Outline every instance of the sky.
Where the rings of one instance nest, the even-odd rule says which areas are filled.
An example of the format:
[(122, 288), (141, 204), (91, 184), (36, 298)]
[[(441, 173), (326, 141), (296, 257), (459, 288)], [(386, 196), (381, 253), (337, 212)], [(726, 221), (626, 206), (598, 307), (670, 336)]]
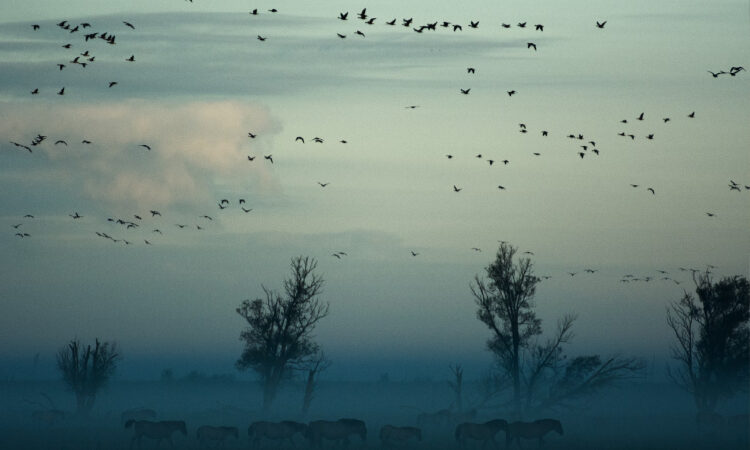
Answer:
[[(330, 313), (316, 328), (316, 339), (333, 361), (330, 377), (375, 379), (387, 371), (393, 379), (448, 376), (447, 365), (461, 362), (478, 374), (492, 363), (485, 346), (489, 331), (478, 321), (469, 283), (492, 261), (501, 239), (529, 252), (537, 274), (548, 276), (537, 289), (536, 308), (548, 332), (564, 313), (578, 313), (570, 354), (617, 353), (668, 361), (670, 337), (665, 321), (666, 306), (694, 287), (688, 269), (712, 266), (715, 276), (748, 275), (750, 234), (749, 72), (710, 74), (749, 64), (750, 7), (746, 1), (671, 1), (473, 2), (467, 5), (421, 1), (372, 3), (279, 1), (254, 4), (242, 1), (105, 2), (11, 1), (0, 19), (0, 298), (0, 375), (11, 378), (27, 369), (36, 354), (53, 371), (55, 351), (71, 338), (115, 340), (122, 349), (121, 377), (156, 377), (163, 368), (234, 374), (244, 322), (234, 311), (243, 299), (262, 296), (262, 286), (280, 289), (293, 256), (316, 257)], [(413, 28), (435, 21), (462, 25), (417, 33)], [(116, 45), (83, 36), (95, 32), (116, 36)], [(370, 26), (355, 16), (365, 6), (374, 23)], [(56, 25), (63, 21), (86, 28), (73, 33)]]

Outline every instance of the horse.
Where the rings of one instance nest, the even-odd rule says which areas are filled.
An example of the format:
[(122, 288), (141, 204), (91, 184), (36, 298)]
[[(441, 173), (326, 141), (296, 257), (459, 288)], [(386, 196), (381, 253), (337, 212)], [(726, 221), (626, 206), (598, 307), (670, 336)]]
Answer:
[(153, 421), (157, 418), (157, 413), (153, 409), (145, 408), (134, 408), (123, 411), (121, 415), (121, 423), (125, 423), (129, 420), (149, 420)]
[(206, 446), (208, 441), (213, 441), (223, 449), (224, 441), (227, 437), (233, 436), (238, 439), (238, 427), (219, 426), (218, 427), (205, 425), (198, 428), (196, 432), (196, 436), (201, 446)]
[(147, 420), (136, 420), (130, 419), (125, 424), (125, 428), (134, 428), (134, 434), (131, 440), (130, 445), (131, 450), (136, 440), (138, 441), (138, 448), (140, 448), (142, 436), (157, 440), (157, 447), (162, 440), (166, 440), (173, 449), (174, 445), (171, 439), (171, 435), (176, 431), (181, 431), (183, 435), (187, 435), (186, 425), (184, 421), (164, 421), (154, 422)]
[(55, 409), (50, 409), (46, 410), (37, 410), (32, 412), (32, 418), (34, 422), (42, 426), (51, 427), (64, 420), (65, 418), (65, 412), (61, 410)]
[(322, 447), (322, 439), (332, 440), (343, 443), (344, 448), (349, 445), (349, 435), (358, 435), (363, 442), (366, 440), (366, 427), (365, 422), (357, 419), (351, 419), (346, 418), (335, 421), (330, 421), (320, 420), (309, 422), (306, 435), (313, 447)]
[(417, 415), (417, 426), (421, 428), (432, 427), (436, 428), (440, 428), (446, 425), (450, 421), (451, 417), (451, 412), (447, 409), (443, 409), (433, 413), (424, 412)]
[(400, 444), (410, 441), (412, 439), (422, 442), (422, 433), (420, 428), (408, 426), (400, 427), (386, 425), (381, 428), (379, 436), (382, 444), (384, 446)]
[(253, 446), (259, 446), (261, 439), (264, 438), (279, 441), (279, 445), (287, 440), (294, 445), (292, 437), (298, 433), (304, 435), (307, 429), (307, 425), (298, 422), (290, 421), (274, 422), (258, 421), (252, 423), (248, 428), (248, 435)]
[(540, 448), (543, 444), (543, 436), (552, 431), (555, 431), (563, 436), (563, 429), (560, 421), (553, 419), (541, 419), (533, 422), (524, 422), (518, 421), (507, 424), (506, 433), (506, 447), (510, 447), (514, 440), (521, 449), (521, 438), (529, 439), (538, 438)]
[(465, 447), (467, 439), (477, 440), (482, 442), (482, 449), (491, 442), (494, 447), (497, 447), (497, 443), (494, 438), (497, 433), (502, 430), (507, 432), (508, 424), (506, 420), (500, 419), (494, 419), (481, 424), (479, 423), (465, 422), (460, 424), (456, 427), (454, 435), (456, 440), (462, 448)]

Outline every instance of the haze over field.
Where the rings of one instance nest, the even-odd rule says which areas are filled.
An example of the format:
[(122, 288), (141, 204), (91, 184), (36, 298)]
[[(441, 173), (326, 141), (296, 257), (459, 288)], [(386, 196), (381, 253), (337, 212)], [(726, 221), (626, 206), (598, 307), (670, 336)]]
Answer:
[[(316, 329), (317, 340), (334, 363), (325, 376), (334, 379), (376, 380), (383, 372), (400, 381), (421, 377), (441, 379), (448, 363), (462, 363), (477, 376), (493, 362), (485, 347), (488, 331), (478, 320), (468, 283), (492, 261), (501, 239), (529, 252), (537, 274), (547, 276), (535, 294), (538, 314), (550, 328), (563, 313), (578, 312), (571, 352), (623, 353), (653, 360), (657, 378), (662, 376), (672, 334), (665, 324), (665, 305), (694, 289), (690, 270), (711, 267), (716, 276), (748, 273), (750, 239), (749, 72), (729, 69), (749, 65), (750, 10), (746, 1), (475, 2), (460, 6), (421, 1), (364, 3), (284, 1), (258, 5), (229, 1), (103, 3), (83, 0), (10, 2), (0, 22), (0, 290), (4, 314), (0, 318), (0, 373), (5, 378), (55, 377), (54, 354), (69, 338), (117, 340), (125, 355), (117, 375), (123, 379), (155, 379), (164, 368), (231, 374), (242, 347), (238, 337), (245, 324), (234, 311), (243, 299), (262, 296), (261, 286), (279, 288), (293, 256), (317, 257), (331, 313)], [(370, 26), (354, 16), (364, 6), (376, 21)], [(84, 35), (95, 32), (117, 36), (115, 45)], [(62, 21), (83, 27), (74, 33), (57, 25)], [(437, 20), (437, 30), (414, 31)]]

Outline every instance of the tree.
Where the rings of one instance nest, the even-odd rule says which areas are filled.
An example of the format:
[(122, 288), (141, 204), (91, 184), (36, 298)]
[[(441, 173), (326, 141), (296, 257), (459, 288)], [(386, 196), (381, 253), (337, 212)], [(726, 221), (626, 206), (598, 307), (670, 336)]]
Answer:
[(78, 339), (74, 339), (58, 351), (57, 358), (57, 365), (62, 374), (64, 381), (75, 394), (77, 403), (77, 413), (81, 415), (88, 415), (93, 406), (97, 394), (101, 388), (105, 386), (114, 373), (118, 361), (122, 358), (115, 343), (106, 342), (102, 343), (96, 338), (94, 348), (89, 344), (84, 348)]
[(462, 411), (463, 407), (463, 367), (459, 364), (454, 365), (452, 363), (449, 368), (454, 378), (454, 381), (448, 381), (449, 385), (454, 392), (455, 398), (453, 405), (458, 412)]
[(532, 262), (528, 257), (513, 261), (518, 249), (507, 243), (501, 243), (494, 260), (486, 269), (487, 281), (476, 274), (471, 290), (478, 308), (476, 317), (490, 329), (492, 334), (487, 343), (487, 348), (495, 355), (498, 370), (496, 375), (488, 377), (490, 383), (485, 390), (494, 394), (508, 381), (512, 388), (511, 407), (516, 418), (524, 417), (524, 412), (570, 405), (571, 401), (590, 394), (621, 379), (633, 376), (643, 368), (643, 363), (637, 359), (612, 356), (603, 359), (598, 355), (583, 356), (568, 359), (564, 352), (564, 346), (573, 338), (572, 327), (577, 318), (576, 314), (568, 314), (559, 320), (555, 334), (544, 342), (539, 340), (542, 333), (542, 323), (535, 313), (533, 299), (540, 279), (534, 275)]
[(697, 297), (685, 291), (681, 299), (673, 302), (667, 309), (666, 320), (675, 336), (676, 342), (671, 348), (672, 357), (678, 362), (675, 369), (668, 368), (668, 375), (679, 386), (692, 394), (699, 413), (713, 413), (718, 403), (743, 389), (747, 389), (750, 360), (750, 287), (746, 278), (741, 276), (725, 277), (714, 283), (709, 270), (702, 273), (693, 272)]
[(322, 351), (317, 353), (305, 362), (304, 368), (307, 372), (307, 378), (305, 386), (305, 390), (303, 399), (302, 414), (305, 415), (307, 414), (312, 401), (314, 397), (314, 393), (317, 386), (316, 383), (316, 376), (330, 367), (332, 361), (327, 358)]
[(306, 359), (319, 351), (319, 347), (313, 340), (312, 333), (317, 323), (328, 314), (330, 304), (322, 302), (319, 298), (324, 282), (320, 276), (314, 273), (318, 262), (313, 258), (299, 256), (292, 259), (291, 266), (292, 276), (284, 281), (284, 295), (262, 286), (265, 299), (244, 300), (235, 311), (246, 320), (249, 326), (240, 336), (240, 340), (244, 341), (245, 347), (240, 358), (236, 361), (236, 367), (241, 370), (252, 369), (259, 374), (263, 388), (263, 408), (266, 412), (272, 405), (281, 381), (291, 375), (291, 370), (300, 367)]

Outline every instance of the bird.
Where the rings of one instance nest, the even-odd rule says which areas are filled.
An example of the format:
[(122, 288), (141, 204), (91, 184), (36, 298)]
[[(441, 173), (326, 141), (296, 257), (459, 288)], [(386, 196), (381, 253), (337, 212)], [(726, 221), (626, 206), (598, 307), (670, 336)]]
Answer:
[(607, 22), (606, 20), (602, 22), (596, 21), (596, 27), (602, 30)]
[(451, 154), (447, 154), (445, 155), (448, 159), (452, 159), (453, 157), (453, 155)]
[(208, 220), (213, 221), (213, 218), (210, 216), (206, 215), (202, 215), (201, 217), (200, 215), (200, 218), (204, 218)]
[(477, 252), (481, 252), (481, 249), (477, 247), (472, 247), (471, 249)]
[(667, 117), (662, 119), (664, 123), (666, 123), (670, 121), (670, 119), (671, 118)]
[(527, 44), (527, 49), (529, 48), (533, 48), (536, 52), (537, 48), (537, 47), (535, 43), (529, 42)]
[(135, 58), (133, 54), (132, 53), (130, 57), (125, 60), (129, 62), (134, 62), (135, 60)]
[(40, 89), (36, 88), (30, 92), (32, 93), (30, 94), (35, 95), (39, 93), (39, 90)]
[(516, 25), (521, 28), (525, 28), (527, 23), (528, 22), (520, 22)]
[(266, 40), (267, 38), (260, 35), (257, 35), (257, 39), (262, 42)]
[(70, 214), (68, 215), (74, 219), (78, 219), (84, 217), (77, 212), (73, 213), (75, 214)]
[(548, 136), (548, 131), (544, 130), (541, 131), (542, 136)]
[(471, 67), (468, 67), (467, 69), (467, 73), (469, 73), (474, 74), (475, 72), (475, 68)]
[(258, 134), (253, 134), (252, 132), (248, 132), (248, 137), (251, 137), (249, 138), (254, 139), (257, 135)]
[(134, 25), (132, 23), (125, 21), (123, 21), (124, 24), (132, 29), (135, 29)]
[(706, 215), (709, 217), (715, 217), (715, 214), (710, 212), (706, 212)]
[(258, 15), (258, 11), (257, 8), (249, 12), (250, 15)]
[(465, 95), (468, 95), (471, 89), (472, 88), (467, 88), (469, 89), (460, 89), (460, 92)]
[(150, 151), (151, 149), (151, 147), (149, 145), (145, 144), (140, 144), (140, 146)]
[(510, 97), (511, 96), (517, 93), (516, 92), (515, 90), (510, 90), (512, 91), (507, 91), (507, 93)]
[(318, 182), (319, 185), (324, 188), (325, 187), (330, 184), (329, 182), (323, 183), (322, 182)]
[(340, 34), (341, 33), (336, 33), (338, 37), (342, 39), (346, 38), (346, 35)]
[(338, 258), (336, 259), (341, 259), (341, 255), (340, 255), (337, 253), (333, 253), (332, 256)]
[(240, 198), (239, 201), (240, 206), (241, 204), (245, 204), (246, 202), (247, 201), (243, 198)]
[(453, 25), (453, 30), (454, 32), (458, 31), (462, 31), (462, 26), (457, 24), (456, 24)]
[(295, 138), (295, 142), (297, 141), (301, 141), (304, 145), (305, 141), (304, 138), (302, 136), (298, 136)]
[(80, 143), (84, 144), (88, 144), (86, 145), (93, 143), (90, 141), (85, 139)]
[(642, 112), (637, 118), (637, 120), (641, 120), (640, 121), (644, 120), (644, 113)]
[(502, 161), (504, 165), (507, 165), (509, 162), (509, 160), (505, 159), (507, 160), (504, 160)]
[(150, 212), (152, 216), (153, 217), (159, 215), (157, 216), (161, 216), (161, 213), (159, 211), (155, 210), (150, 210)]
[(244, 213), (248, 213), (253, 210), (251, 209), (253, 208), (246, 209), (248, 208), (242, 207), (241, 208)]
[(248, 161), (254, 161), (255, 157), (256, 156), (252, 156), (248, 155), (247, 157)]
[(110, 83), (109, 81), (108, 87), (110, 88), (118, 84), (119, 83), (115, 81), (111, 81)]
[(54, 143), (56, 144), (54, 145), (63, 144), (67, 146), (68, 145), (66, 141), (62, 140), (58, 140)]
[(373, 25), (375, 20), (377, 19), (374, 17), (373, 17), (368, 20), (364, 22), (369, 25)]
[(31, 25), (33, 29), (34, 31), (35, 29), (35, 31), (40, 29), (40, 25), (36, 24), (32, 24), (34, 25)]
[(726, 74), (728, 72), (722, 71), (724, 70), (715, 73), (709, 70), (708, 72), (714, 77), (712, 78), (718, 78), (718, 76), (722, 74)]
[(651, 192), (654, 196), (655, 194), (655, 190), (653, 188), (650, 187), (646, 189)]
[(690, 115), (689, 113), (687, 117), (691, 118), (695, 118), (695, 111), (691, 112)]
[(338, 18), (341, 20), (347, 20), (349, 12), (340, 12)]
[(273, 165), (273, 160), (272, 155), (264, 155), (264, 159), (269, 160)]
[(355, 31), (355, 34), (359, 35), (363, 37), (365, 37), (365, 34), (359, 30)]
[(459, 192), (464, 188), (459, 188), (455, 185), (453, 185), (453, 188), (454, 192)]
[(386, 25), (395, 26), (396, 20), (396, 18), (395, 18), (390, 21), (386, 21), (385, 23)]
[(418, 256), (420, 254), (417, 252), (411, 251), (411, 255), (414, 257)]
[(653, 140), (654, 136), (654, 134), (648, 134), (647, 137), (647, 139), (652, 140)]
[(469, 27), (470, 25), (470, 27), (475, 29), (478, 28), (479, 24), (479, 21), (470, 21)]
[(358, 18), (362, 19), (363, 20), (367, 18), (368, 17), (366, 13), (366, 8), (363, 8), (358, 14)]
[(500, 185), (498, 185), (498, 189), (502, 190), (506, 190), (506, 188), (504, 186)]
[(59, 63), (61, 64), (57, 64), (57, 68), (58, 67), (61, 72), (66, 66), (67, 65), (63, 64)]
[(57, 95), (64, 95), (65, 87), (62, 87), (57, 93)]
[(278, 13), (278, 10), (276, 8), (272, 8), (272, 9), (267, 10), (272, 13)]
[(502, 23), (501, 25), (503, 28), (507, 28), (506, 29), (511, 27), (511, 25), (506, 23)]

